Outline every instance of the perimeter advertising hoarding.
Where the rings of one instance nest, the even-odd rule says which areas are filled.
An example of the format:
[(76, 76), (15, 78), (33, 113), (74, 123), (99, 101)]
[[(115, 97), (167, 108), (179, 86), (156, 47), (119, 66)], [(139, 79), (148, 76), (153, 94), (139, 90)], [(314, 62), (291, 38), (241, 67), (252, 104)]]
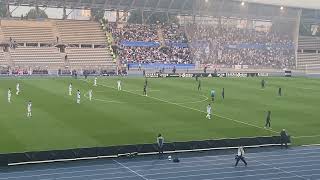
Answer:
[(147, 73), (146, 72), (145, 77), (150, 78), (173, 78), (180, 77), (184, 78), (197, 77), (195, 76), (202, 77), (258, 77), (262, 76), (264, 77), (268, 76), (268, 73), (174, 73)]

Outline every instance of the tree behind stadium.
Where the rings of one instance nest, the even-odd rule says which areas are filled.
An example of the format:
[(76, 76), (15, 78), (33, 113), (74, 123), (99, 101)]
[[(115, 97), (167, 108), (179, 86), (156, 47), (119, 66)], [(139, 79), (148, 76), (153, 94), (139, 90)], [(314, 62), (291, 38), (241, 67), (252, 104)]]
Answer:
[(44, 10), (42, 10), (38, 7), (37, 7), (33, 9), (32, 9), (26, 14), (26, 18), (31, 19), (46, 18), (48, 18), (48, 16)]

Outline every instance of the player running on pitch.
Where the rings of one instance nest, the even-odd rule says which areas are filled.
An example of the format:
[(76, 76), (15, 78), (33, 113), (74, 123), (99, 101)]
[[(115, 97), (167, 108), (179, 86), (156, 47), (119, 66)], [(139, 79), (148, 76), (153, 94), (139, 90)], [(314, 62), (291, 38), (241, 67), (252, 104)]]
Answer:
[(211, 119), (212, 109), (211, 104), (208, 104), (207, 109), (207, 113), (206, 117), (207, 119)]
[(282, 89), (283, 88), (279, 87), (278, 92), (278, 96), (282, 96)]
[(70, 83), (69, 86), (69, 96), (72, 96), (72, 83)]
[(16, 85), (16, 95), (19, 95), (20, 91), (20, 84), (18, 82)]
[(8, 99), (8, 103), (11, 103), (11, 88), (9, 88), (8, 91), (7, 95)]
[(117, 87), (118, 91), (121, 91), (122, 90), (121, 85), (121, 80), (118, 80), (117, 83)]
[(215, 99), (215, 90), (213, 88), (211, 91), (211, 97), (213, 103)]
[(78, 98), (76, 100), (77, 104), (80, 104), (80, 100), (81, 96), (80, 90), (77, 90), (77, 94), (76, 98)]
[(97, 77), (95, 77), (94, 80), (94, 86), (97, 86)]
[(148, 81), (146, 77), (145, 80), (145, 86), (148, 86)]
[(222, 97), (224, 100), (225, 96), (225, 88), (223, 88), (222, 91)]
[(93, 96), (92, 89), (90, 89), (89, 92), (89, 99), (91, 102), (92, 98), (92, 94)]
[(270, 109), (267, 113), (266, 121), (265, 126), (265, 128), (271, 128), (271, 112)]
[(262, 79), (261, 84), (261, 88), (264, 89), (265, 87), (265, 81), (266, 80)]
[(147, 86), (148, 85), (144, 84), (143, 91), (143, 95), (146, 96), (147, 96)]
[(32, 117), (32, 103), (30, 100), (27, 105), (27, 117)]
[(201, 89), (201, 82), (199, 78), (198, 83), (198, 91), (202, 90)]

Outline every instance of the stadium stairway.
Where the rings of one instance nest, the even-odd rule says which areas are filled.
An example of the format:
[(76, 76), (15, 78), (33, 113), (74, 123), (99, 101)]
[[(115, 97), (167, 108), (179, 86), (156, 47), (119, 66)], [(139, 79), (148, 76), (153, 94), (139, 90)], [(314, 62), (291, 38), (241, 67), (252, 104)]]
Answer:
[(159, 40), (161, 44), (161, 46), (165, 46), (165, 41), (163, 36), (163, 32), (161, 28), (160, 27), (157, 31), (157, 34), (159, 38)]

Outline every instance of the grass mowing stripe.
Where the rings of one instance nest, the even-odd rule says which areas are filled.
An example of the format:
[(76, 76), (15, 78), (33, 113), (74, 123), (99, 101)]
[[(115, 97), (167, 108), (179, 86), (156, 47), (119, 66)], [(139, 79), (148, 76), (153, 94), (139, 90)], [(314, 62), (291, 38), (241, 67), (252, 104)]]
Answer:
[[(237, 120), (227, 117), (219, 115), (213, 113), (214, 116), (229, 120), (235, 122), (247, 125), (253, 127), (265, 130), (274, 133), (278, 134), (278, 132), (270, 129), (266, 129), (252, 124)], [(165, 102), (169, 104), (171, 104), (185, 108), (196, 111), (203, 113), (207, 113), (206, 112), (198, 109), (193, 108), (176, 103), (172, 102), (162, 99), (154, 97), (148, 96), (146, 96), (146, 97), (160, 101)], [(126, 92), (140, 96), (144, 96), (145, 95), (138, 94), (134, 92), (125, 90), (121, 90), (125, 92)], [(99, 85), (110, 88), (114, 89), (118, 89), (114, 87), (99, 83), (97, 84)]]

